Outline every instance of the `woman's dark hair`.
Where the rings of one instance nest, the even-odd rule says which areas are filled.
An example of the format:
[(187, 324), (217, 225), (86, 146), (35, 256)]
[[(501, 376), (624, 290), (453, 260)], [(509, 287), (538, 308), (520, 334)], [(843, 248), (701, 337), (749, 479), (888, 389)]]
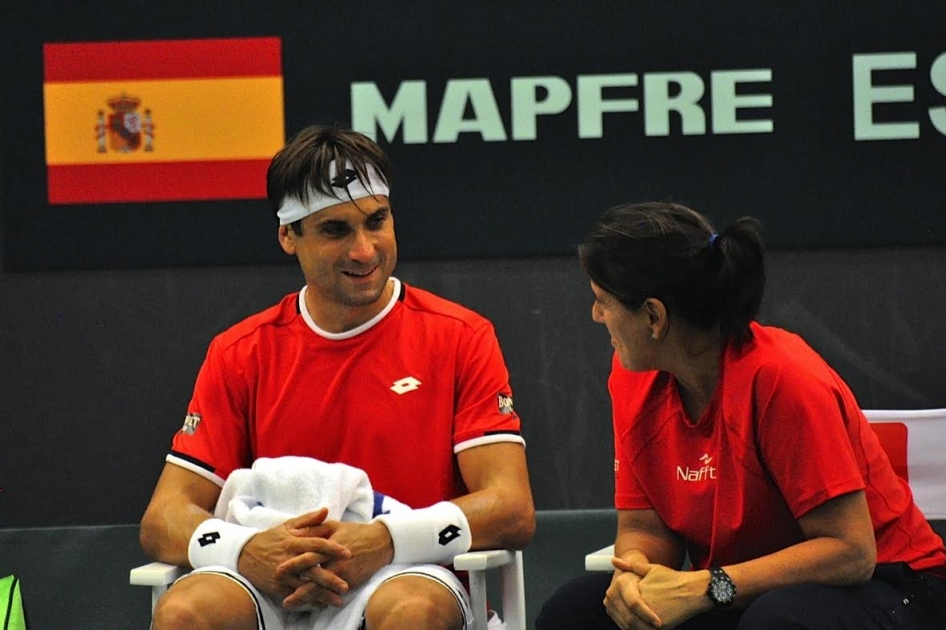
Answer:
[(725, 339), (740, 345), (751, 338), (750, 322), (757, 317), (765, 286), (764, 251), (758, 221), (751, 217), (740, 218), (718, 235), (707, 218), (686, 206), (669, 202), (647, 202), (619, 206), (608, 210), (595, 224), (579, 247), (580, 262), (590, 279), (630, 309), (637, 309), (649, 297), (661, 299), (670, 313), (697, 327), (707, 330), (717, 329)]
[[(337, 188), (333, 187), (330, 177), (329, 165), (335, 160), (340, 164), (350, 163), (362, 184), (369, 185), (368, 166), (374, 167), (385, 184), (391, 187), (391, 164), (383, 150), (372, 140), (359, 132), (314, 124), (298, 132), (290, 140), (273, 158), (267, 171), (267, 196), (274, 213), (278, 211), (287, 196), (307, 203), (310, 189), (320, 193), (337, 196)], [(292, 224), (293, 231), (301, 235), (301, 220)]]

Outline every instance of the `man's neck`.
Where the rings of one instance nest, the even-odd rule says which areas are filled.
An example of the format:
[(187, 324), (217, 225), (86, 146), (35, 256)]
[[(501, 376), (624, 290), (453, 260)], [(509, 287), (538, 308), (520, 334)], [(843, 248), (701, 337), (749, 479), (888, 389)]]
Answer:
[(380, 298), (371, 304), (362, 306), (349, 306), (332, 303), (327, 304), (319, 300), (315, 292), (307, 288), (304, 298), (305, 307), (312, 321), (323, 331), (334, 334), (344, 333), (354, 329), (366, 323), (383, 311), (392, 298), (395, 284), (394, 279), (388, 279)]

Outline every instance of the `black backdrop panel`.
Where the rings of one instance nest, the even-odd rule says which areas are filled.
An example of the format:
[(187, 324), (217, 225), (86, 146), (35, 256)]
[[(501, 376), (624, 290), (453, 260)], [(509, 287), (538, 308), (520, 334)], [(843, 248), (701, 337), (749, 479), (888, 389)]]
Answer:
[(291, 0), (248, 0), (238, 3), (128, 0), (120, 5), (92, 0), (84, 3), (36, 3), (7, 10), (0, 27), (4, 48), (4, 104), (0, 208), (3, 268), (13, 270), (273, 262), (284, 258), (275, 241), (275, 221), (265, 201), (247, 201), (51, 206), (46, 202), (42, 47), (43, 43), (268, 36), (282, 39), (286, 136), (313, 122), (364, 125), (391, 154), (397, 170), (394, 197), (402, 255), (411, 259), (546, 255), (570, 252), (591, 221), (607, 206), (626, 201), (671, 197), (695, 205), (722, 225), (742, 214), (759, 215), (774, 248), (946, 243), (946, 197), (942, 194), (946, 153), (946, 4), (939, 0), (906, 3), (805, 0), (765, 9), (750, 0), (551, 3), (410, 3), (304, 3)]

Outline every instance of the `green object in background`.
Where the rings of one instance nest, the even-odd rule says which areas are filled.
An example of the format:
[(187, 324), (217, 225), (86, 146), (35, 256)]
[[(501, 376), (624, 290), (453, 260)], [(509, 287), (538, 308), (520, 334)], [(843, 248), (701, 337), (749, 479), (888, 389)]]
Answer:
[(14, 574), (0, 579), (0, 629), (5, 630), (27, 630), (28, 626), (25, 611), (23, 606), (19, 580)]

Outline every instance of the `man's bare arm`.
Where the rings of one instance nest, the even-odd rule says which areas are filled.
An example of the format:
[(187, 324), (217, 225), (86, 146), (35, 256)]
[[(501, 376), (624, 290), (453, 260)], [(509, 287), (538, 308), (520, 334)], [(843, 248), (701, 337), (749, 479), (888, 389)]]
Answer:
[(463, 511), (470, 525), (473, 549), (507, 548), (512, 549), (521, 549), (528, 545), (535, 531), (535, 510), (524, 450), (521, 444), (510, 442), (500, 442), (463, 450), (457, 454), (459, 469), (469, 493), (453, 500)]
[(188, 559), (188, 545), (191, 535), (200, 523), (212, 517), (212, 511), (222, 489), (211, 481), (177, 465), (167, 463), (162, 471), (151, 499), (142, 519), (139, 537), (145, 553), (156, 560), (182, 566), (190, 566)]

